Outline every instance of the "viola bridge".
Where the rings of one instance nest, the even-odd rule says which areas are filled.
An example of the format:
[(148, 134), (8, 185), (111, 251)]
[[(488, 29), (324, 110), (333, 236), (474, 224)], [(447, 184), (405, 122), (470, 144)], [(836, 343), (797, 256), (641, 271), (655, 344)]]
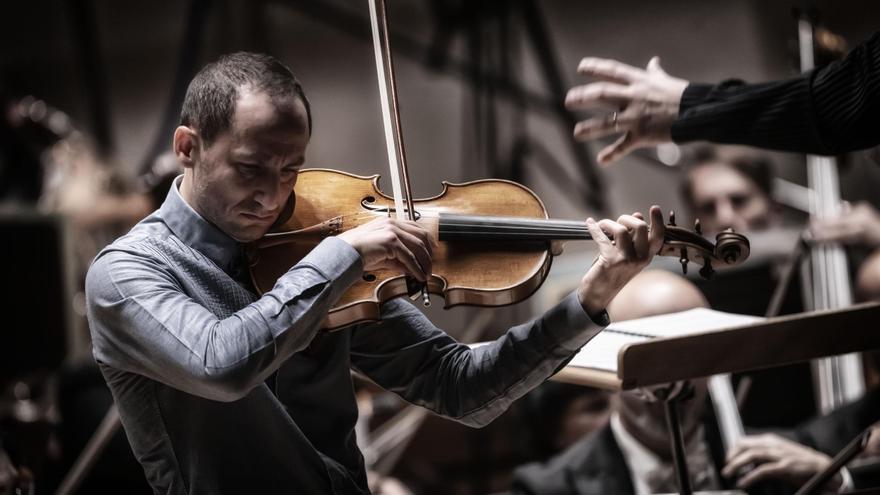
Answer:
[[(375, 204), (376, 202), (376, 198), (372, 196), (367, 196), (362, 199), (360, 203), (363, 208), (369, 211), (386, 214), (388, 216), (396, 216), (396, 208), (394, 207)], [(418, 210), (414, 210), (413, 215), (414, 220), (418, 221), (421, 217), (421, 213)]]

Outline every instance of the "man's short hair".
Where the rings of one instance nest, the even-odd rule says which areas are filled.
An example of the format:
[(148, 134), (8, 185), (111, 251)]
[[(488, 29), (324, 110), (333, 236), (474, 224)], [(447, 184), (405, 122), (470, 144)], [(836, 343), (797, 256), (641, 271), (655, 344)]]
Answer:
[(205, 142), (210, 143), (222, 132), (230, 127), (241, 88), (248, 87), (265, 93), (274, 100), (292, 96), (300, 98), (306, 110), (309, 134), (312, 132), (312, 120), (309, 102), (299, 82), (285, 65), (270, 55), (246, 52), (237, 52), (226, 55), (202, 68), (189, 84), (181, 111), (180, 124), (197, 129)]
[(694, 208), (693, 186), (689, 172), (702, 166), (717, 163), (728, 165), (755, 184), (762, 193), (772, 200), (773, 186), (773, 167), (770, 159), (762, 155), (731, 150), (714, 146), (701, 146), (694, 149), (688, 164), (684, 167), (685, 177), (681, 187), (682, 196), (689, 207)]

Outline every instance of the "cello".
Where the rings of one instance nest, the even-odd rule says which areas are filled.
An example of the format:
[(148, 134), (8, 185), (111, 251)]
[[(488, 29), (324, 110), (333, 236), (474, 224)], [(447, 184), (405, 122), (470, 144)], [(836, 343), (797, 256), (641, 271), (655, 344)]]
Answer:
[[(853, 305), (853, 298), (845, 251), (840, 244), (821, 244), (810, 246), (809, 266), (803, 265), (804, 279), (809, 281), (803, 284), (804, 300), (810, 310), (837, 309)], [(861, 356), (857, 353), (817, 360), (813, 364), (818, 406), (821, 414), (827, 414), (837, 408), (861, 397), (866, 392)], [(807, 173), (808, 185), (811, 190), (810, 212), (811, 218), (828, 218), (839, 214), (841, 206), (839, 175), (836, 159), (830, 157), (807, 155)], [(812, 22), (805, 16), (800, 17), (798, 25), (801, 71), (805, 72), (814, 69), (814, 32)]]

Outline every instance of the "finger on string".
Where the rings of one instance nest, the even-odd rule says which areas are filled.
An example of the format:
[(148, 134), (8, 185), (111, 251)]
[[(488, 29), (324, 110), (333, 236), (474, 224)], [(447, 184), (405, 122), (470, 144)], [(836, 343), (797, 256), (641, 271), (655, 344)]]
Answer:
[(592, 238), (597, 244), (600, 253), (605, 254), (609, 253), (613, 248), (611, 241), (595, 220), (591, 217), (586, 220), (586, 224)]
[(623, 215), (618, 218), (617, 222), (627, 228), (631, 235), (635, 254), (638, 258), (643, 259), (649, 256), (648, 225), (642, 220), (634, 216), (628, 215)]
[(575, 87), (569, 90), (565, 99), (565, 105), (567, 109), (574, 110), (590, 109), (595, 107), (618, 108), (624, 108), (632, 99), (631, 91), (627, 87), (611, 83), (600, 82)]
[(639, 146), (639, 142), (634, 136), (633, 131), (627, 131), (612, 144), (601, 150), (596, 159), (600, 165), (607, 166)]
[(657, 254), (661, 249), (665, 241), (666, 226), (664, 222), (662, 211), (660, 207), (656, 205), (652, 205), (649, 211), (650, 220), (649, 225), (649, 251), (651, 255)]
[(744, 487), (748, 487), (760, 481), (764, 480), (780, 478), (786, 474), (786, 470), (782, 464), (777, 462), (760, 465), (748, 472), (737, 481), (737, 486)]
[(629, 83), (643, 77), (644, 72), (640, 69), (614, 60), (591, 57), (586, 57), (581, 60), (577, 70), (579, 74), (611, 82), (625, 83)]
[(620, 224), (609, 219), (604, 219), (599, 222), (599, 225), (603, 230), (612, 234), (614, 242), (618, 250), (620, 250), (626, 258), (631, 259), (635, 257), (635, 251), (633, 245), (632, 238), (627, 228)]

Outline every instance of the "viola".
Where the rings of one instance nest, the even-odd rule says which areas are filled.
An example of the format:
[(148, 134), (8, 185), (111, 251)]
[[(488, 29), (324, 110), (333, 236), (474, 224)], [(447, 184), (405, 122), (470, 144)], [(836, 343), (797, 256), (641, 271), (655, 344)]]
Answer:
[[(439, 242), (432, 259), (432, 273), (426, 284), (427, 293), (443, 296), (446, 308), (460, 305), (503, 306), (524, 300), (540, 287), (549, 271), (553, 256), (561, 253), (563, 241), (592, 239), (584, 221), (549, 219), (543, 202), (525, 186), (506, 180), (487, 179), (460, 184), (445, 182), (438, 196), (412, 201), (414, 219), (425, 227)], [(381, 190), (378, 175), (366, 177), (328, 169), (309, 169), (301, 171), (293, 195), (295, 201), (292, 214), (261, 239), (252, 244), (250, 251), (251, 276), (254, 285), (261, 294), (273, 287), (277, 279), (325, 238), (359, 226), (378, 217), (396, 215), (395, 201)], [(380, 319), (380, 304), (393, 298), (413, 294), (414, 290), (402, 273), (385, 270), (364, 273), (362, 279), (351, 286), (327, 315), (323, 328), (331, 330)], [(718, 233), (714, 244), (696, 232), (675, 226), (672, 217), (659, 255), (679, 258), (685, 271), (689, 261), (702, 265), (701, 276), (710, 277), (714, 266), (731, 266), (743, 262), (749, 255), (749, 242), (744, 236), (730, 231)]]

